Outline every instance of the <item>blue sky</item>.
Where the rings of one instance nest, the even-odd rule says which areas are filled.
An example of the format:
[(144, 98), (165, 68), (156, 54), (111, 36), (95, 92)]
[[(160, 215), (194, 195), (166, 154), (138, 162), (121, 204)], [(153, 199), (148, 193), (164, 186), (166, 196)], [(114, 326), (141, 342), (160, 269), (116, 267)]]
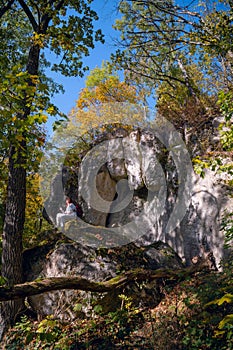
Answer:
[[(103, 61), (110, 59), (110, 54), (116, 50), (115, 41), (120, 33), (113, 29), (112, 27), (118, 15), (119, 15), (116, 10), (116, 6), (119, 1), (117, 0), (93, 0), (91, 6), (97, 13), (99, 17), (99, 20), (95, 22), (95, 29), (101, 29), (105, 37), (105, 44), (95, 43), (95, 48), (90, 51), (90, 56), (84, 57), (83, 64), (89, 66), (89, 72), (87, 72), (83, 78), (77, 77), (64, 77), (60, 74), (49, 74), (56, 82), (62, 84), (65, 90), (65, 94), (59, 93), (51, 100), (63, 113), (68, 114), (75, 105), (75, 102), (81, 89), (84, 88), (86, 78), (90, 71), (96, 67), (100, 67)], [(198, 0), (177, 0), (178, 5), (186, 5), (191, 3), (193, 7), (198, 4)], [(49, 119), (47, 126), (47, 130), (50, 135), (52, 132), (52, 124), (55, 120)]]
[[(103, 60), (107, 60), (110, 58), (110, 54), (115, 51), (114, 40), (117, 36), (117, 32), (111, 27), (114, 23), (117, 16), (116, 7), (117, 1), (111, 0), (93, 0), (91, 6), (97, 13), (99, 17), (99, 20), (95, 22), (95, 29), (101, 29), (105, 37), (105, 44), (97, 43), (96, 42), (94, 50), (90, 50), (90, 56), (84, 58), (83, 63), (89, 67), (89, 72), (87, 72), (83, 78), (77, 77), (64, 77), (60, 74), (50, 74), (56, 82), (60, 83), (64, 86), (65, 92), (64, 94), (57, 94), (51, 101), (57, 106), (58, 106), (61, 111), (67, 114), (69, 113), (71, 109), (75, 106), (75, 102), (81, 89), (85, 86), (85, 80), (91, 69), (101, 66)], [(50, 119), (47, 124), (47, 128), (49, 133), (51, 133), (53, 120)]]

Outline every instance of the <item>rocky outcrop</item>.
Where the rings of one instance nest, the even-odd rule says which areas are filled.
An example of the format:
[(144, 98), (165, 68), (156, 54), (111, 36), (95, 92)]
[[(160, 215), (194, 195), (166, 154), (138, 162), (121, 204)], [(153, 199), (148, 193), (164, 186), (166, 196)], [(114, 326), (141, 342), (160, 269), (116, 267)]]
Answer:
[[(85, 247), (77, 243), (62, 243), (58, 247), (49, 245), (43, 246), (28, 250), (24, 253), (24, 262), (25, 280), (28, 281), (46, 277), (81, 276), (91, 281), (104, 281), (116, 276), (122, 271), (128, 271), (140, 268), (140, 269), (153, 270), (161, 267), (165, 268), (176, 269), (183, 267), (181, 260), (175, 252), (167, 245), (161, 242), (144, 247), (138, 247), (132, 243), (126, 246), (113, 249), (94, 249), (89, 247)], [(120, 300), (117, 296), (113, 297), (105, 294), (99, 295), (83, 292), (71, 290), (64, 290), (45, 293), (35, 296), (28, 297), (28, 301), (32, 309), (41, 317), (48, 315), (52, 315), (65, 321), (69, 321), (77, 317), (84, 315), (88, 316), (92, 309), (93, 304), (103, 304), (104, 308), (109, 310), (115, 308)], [(149, 285), (145, 283), (140, 287), (134, 283), (125, 289), (124, 293), (133, 296), (134, 301), (152, 305), (157, 305), (161, 298), (159, 291), (159, 287), (155, 281)], [(79, 310), (74, 306), (78, 304), (83, 305)], [(106, 300), (111, 299), (110, 305)]]
[[(146, 130), (124, 131), (114, 135), (110, 133), (92, 148), (78, 165), (75, 173), (77, 186), (75, 197), (73, 189), (69, 187), (67, 178), (68, 168), (63, 169), (63, 175), (58, 175), (54, 182), (58, 189), (53, 191), (46, 208), (53, 207), (51, 203), (55, 200), (61, 183), (61, 179), (67, 195), (78, 198), (83, 207), (84, 215), (84, 221), (67, 226), (67, 235), (78, 242), (92, 246), (102, 246), (113, 247), (133, 242), (138, 246), (160, 241), (169, 244), (186, 264), (190, 265), (193, 258), (212, 251), (218, 265), (223, 255), (223, 234), (220, 230), (220, 220), (225, 208), (232, 206), (232, 201), (226, 193), (224, 185), (215, 177), (211, 171), (206, 171), (206, 175), (203, 179), (194, 173), (188, 151), (180, 136), (169, 125), (163, 126), (158, 131)], [(54, 207), (50, 216), (54, 222), (55, 211)]]
[[(208, 266), (214, 269), (218, 266), (224, 254), (223, 244), (224, 238), (220, 226), (221, 218), (226, 208), (233, 210), (233, 202), (226, 190), (224, 181), (208, 170), (203, 178), (194, 173), (189, 153), (181, 137), (170, 124), (161, 124), (157, 129), (117, 130), (105, 134), (99, 139), (95, 139), (91, 148), (77, 164), (63, 166), (62, 172), (53, 179), (50, 196), (46, 204), (47, 214), (53, 222), (65, 194), (81, 204), (84, 214), (83, 218), (66, 222), (64, 233), (75, 242), (71, 242), (41, 249), (39, 256), (35, 253), (30, 257), (30, 251), (25, 261), (26, 280), (48, 277), (79, 276), (96, 281), (104, 281), (116, 276), (123, 271), (127, 271), (137, 268), (148, 270), (164, 267), (172, 270), (208, 259)], [(91, 314), (93, 303), (102, 304), (106, 310), (116, 307), (117, 295), (95, 295), (85, 292), (64, 290), (51, 292), (28, 298), (31, 307), (43, 316), (51, 314), (64, 320), (71, 320), (78, 316)], [(157, 281), (149, 285), (143, 283), (143, 288), (134, 283), (123, 291), (128, 295), (132, 295), (136, 303), (156, 305), (161, 297)], [(73, 307), (79, 303), (81, 308)]]
[(88, 223), (100, 226), (105, 226), (106, 224), (108, 212), (110, 209), (111, 203), (114, 199), (116, 191), (116, 181), (110, 176), (109, 172), (105, 169), (104, 169), (96, 175), (96, 187), (98, 188), (98, 192), (101, 198), (110, 203), (107, 209), (107, 212), (103, 212), (103, 213), (95, 209), (91, 208), (88, 209), (90, 210), (86, 210), (85, 218)]

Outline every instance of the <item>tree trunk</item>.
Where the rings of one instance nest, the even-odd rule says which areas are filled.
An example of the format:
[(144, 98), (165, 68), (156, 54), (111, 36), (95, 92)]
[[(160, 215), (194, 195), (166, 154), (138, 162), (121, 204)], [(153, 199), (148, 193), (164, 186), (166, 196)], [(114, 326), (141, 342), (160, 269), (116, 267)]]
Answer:
[[(12, 146), (10, 150), (9, 159), (9, 174), (6, 205), (5, 212), (5, 216), (3, 232), (2, 251), (2, 276), (6, 278), (8, 286), (15, 284), (22, 283), (22, 236), (25, 218), (26, 188), (26, 172), (25, 167), (21, 165), (24, 161), (20, 155), (17, 155), (15, 147)], [(9, 326), (13, 324), (15, 317), (23, 304), (21, 300), (16, 301), (10, 301), (1, 304), (0, 331), (0, 337)]]
[[(23, 131), (19, 131), (19, 135), (22, 136), (22, 141), (15, 145), (11, 144), (9, 152), (8, 181), (7, 193), (2, 243), (2, 275), (7, 281), (7, 285), (10, 286), (15, 284), (22, 283), (22, 237), (25, 219), (26, 197), (26, 175), (27, 157), (29, 157), (26, 152), (27, 147), (26, 140), (26, 136)], [(3, 302), (0, 307), (0, 340), (7, 328), (13, 324), (18, 313), (23, 304), (23, 300), (19, 300), (15, 301)], [(27, 72), (31, 75), (37, 75), (38, 73), (39, 57), (40, 49), (38, 45), (33, 45), (29, 51), (27, 67)], [(24, 107), (22, 113), (17, 115), (17, 118), (25, 122), (31, 111), (30, 106), (32, 102), (32, 97), (28, 102), (27, 97), (27, 93), (25, 90), (25, 99), (21, 101)], [(33, 87), (33, 82), (29, 78), (28, 85)]]
[(198, 98), (196, 94), (190, 81), (190, 79), (188, 75), (187, 71), (185, 67), (180, 59), (178, 59), (178, 65), (183, 75), (185, 82), (185, 84), (189, 92), (190, 96), (194, 97), (197, 103), (199, 102)]

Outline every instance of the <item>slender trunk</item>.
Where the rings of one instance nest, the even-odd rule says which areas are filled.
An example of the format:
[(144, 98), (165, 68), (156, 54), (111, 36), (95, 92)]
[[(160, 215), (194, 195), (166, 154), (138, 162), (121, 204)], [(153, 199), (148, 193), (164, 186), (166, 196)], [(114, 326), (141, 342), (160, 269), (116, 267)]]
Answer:
[(185, 67), (180, 59), (178, 59), (178, 64), (181, 71), (183, 75), (185, 82), (185, 84), (189, 92), (190, 96), (194, 97), (198, 103), (198, 99), (196, 94), (190, 82), (190, 79), (188, 75), (187, 71)]
[[(22, 283), (22, 237), (25, 219), (26, 195), (26, 172), (27, 158), (26, 151), (27, 147), (26, 142), (26, 138), (23, 132), (21, 132), (22, 140), (17, 146), (11, 144), (9, 152), (8, 181), (6, 204), (5, 213), (3, 232), (2, 251), (2, 275), (7, 281), (7, 285), (12, 285)], [(15, 319), (19, 311), (23, 306), (23, 301), (19, 299), (20, 300), (1, 303), (0, 314), (0, 338), (10, 325), (14, 324)], [(39, 54), (40, 50), (38, 45), (36, 45), (31, 47), (28, 58), (27, 70), (29, 74), (34, 75), (38, 74)], [(26, 97), (23, 102), (25, 107), (22, 114), (18, 114), (17, 119), (26, 120), (30, 113), (30, 106)], [(29, 80), (28, 84), (32, 86), (33, 82)]]

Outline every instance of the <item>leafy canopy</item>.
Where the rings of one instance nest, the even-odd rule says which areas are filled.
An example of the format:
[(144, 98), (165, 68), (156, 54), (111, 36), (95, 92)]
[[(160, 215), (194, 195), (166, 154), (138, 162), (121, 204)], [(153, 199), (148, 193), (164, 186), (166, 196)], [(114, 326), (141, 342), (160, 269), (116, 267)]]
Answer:
[[(72, 1), (62, 0), (49, 1), (41, 0), (35, 2), (30, 0), (12, 0), (6, 1), (0, 0), (0, 33), (1, 47), (0, 62), (1, 66), (0, 79), (0, 104), (1, 108), (0, 129), (0, 169), (2, 174), (1, 181), (1, 208), (3, 207), (7, 197), (6, 186), (8, 179), (9, 149), (14, 150), (11, 157), (15, 168), (23, 168), (28, 171), (27, 182), (27, 207), (26, 212), (27, 224), (25, 229), (28, 233), (33, 227), (32, 222), (38, 216), (37, 212), (41, 205), (41, 200), (38, 193), (38, 178), (35, 174), (38, 170), (41, 154), (41, 149), (44, 145), (46, 134), (44, 126), (49, 116), (57, 116), (64, 117), (57, 107), (50, 102), (53, 94), (64, 89), (49, 77), (50, 69), (66, 76), (82, 76), (89, 67), (83, 66), (83, 57), (89, 55), (90, 51), (94, 46), (95, 41), (104, 41), (100, 30), (94, 30), (93, 22), (98, 19), (96, 12), (91, 9), (89, 0)], [(33, 198), (33, 193), (35, 201), (32, 206)], [(25, 202), (22, 197), (20, 203)], [(1, 211), (2, 217), (5, 212)]]

